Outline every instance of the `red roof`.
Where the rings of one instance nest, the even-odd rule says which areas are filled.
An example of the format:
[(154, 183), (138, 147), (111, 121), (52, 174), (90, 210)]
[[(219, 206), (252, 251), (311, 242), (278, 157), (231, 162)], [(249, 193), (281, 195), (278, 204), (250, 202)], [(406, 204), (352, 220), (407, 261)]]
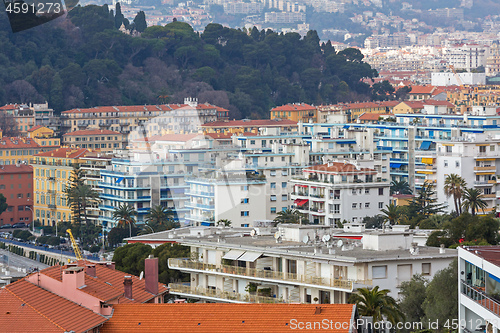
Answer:
[(8, 174), (27, 173), (32, 173), (34, 168), (30, 165), (20, 164), (19, 166), (15, 165), (1, 165), (0, 168), (0, 174)]
[(376, 170), (368, 168), (360, 168), (353, 164), (349, 163), (334, 162), (330, 162), (325, 164), (308, 167), (303, 169), (304, 172), (315, 172), (328, 173), (349, 174), (376, 174)]
[(152, 105), (144, 105), (122, 106), (104, 106), (92, 108), (82, 109), (74, 109), (62, 112), (61, 114), (84, 113), (91, 113), (128, 112), (142, 112), (146, 111), (149, 112), (158, 111), (162, 111), (166, 112), (182, 108), (190, 109), (205, 110), (209, 109), (219, 111), (228, 111), (226, 109), (206, 103), (202, 104), (198, 104), (195, 108), (187, 104), (174, 104)]
[(42, 128), (45, 126), (37, 125), (33, 127), (31, 127), (28, 131), (28, 132), (32, 132), (40, 128)]
[(0, 110), (14, 110), (18, 108), (19, 106), (20, 108), (20, 104), (7, 104), (7, 105), (0, 107)]
[(105, 135), (109, 134), (114, 135), (121, 135), (121, 133), (119, 132), (108, 130), (97, 129), (93, 130), (89, 130), (79, 130), (71, 132), (64, 134), (64, 136), (78, 136), (97, 135)]
[(31, 138), (11, 137), (4, 137), (0, 139), (0, 149), (25, 148), (40, 148), (42, 147)]
[(316, 107), (304, 103), (294, 104), (288, 104), (280, 106), (274, 107), (276, 108), (271, 109), (271, 111), (307, 111), (316, 110)]
[(242, 120), (222, 121), (218, 121), (206, 123), (200, 126), (205, 127), (219, 127), (223, 128), (232, 127), (282, 127), (297, 126), (297, 122), (291, 120), (285, 119), (271, 119), (273, 120), (267, 119), (262, 119), (258, 120)]
[(368, 113), (366, 112), (357, 118), (360, 120), (374, 121), (378, 121), (379, 117), (385, 114), (373, 113)]
[[(328, 332), (348, 333), (354, 318), (354, 305), (350, 304), (241, 304), (219, 303), (187, 303), (183, 304), (119, 304), (114, 306), (113, 316), (101, 327), (100, 332), (104, 333), (127, 332), (149, 332), (153, 333), (172, 332), (264, 332), (272, 333), (289, 332), (299, 328), (300, 322), (306, 330), (306, 322), (312, 325), (316, 322), (315, 330), (311, 327), (308, 331), (319, 331), (317, 325), (323, 322), (332, 323)], [(346, 323), (337, 326), (334, 323)]]
[(406, 104), (409, 107), (413, 109), (423, 109), (424, 103), (420, 101), (404, 101), (400, 103), (402, 103)]
[(462, 246), (464, 249), (472, 253), (497, 266), (500, 266), (500, 246)]
[(41, 153), (34, 155), (37, 157), (45, 157), (66, 158), (80, 158), (85, 156), (89, 151), (89, 150), (81, 148), (75, 148), (77, 149), (71, 148), (59, 148), (57, 149)]
[(425, 105), (441, 106), (445, 106), (449, 108), (454, 108), (455, 106), (455, 105), (447, 101), (431, 100), (427, 100), (422, 103)]
[(216, 140), (224, 140), (231, 139), (232, 135), (231, 134), (215, 133), (207, 133), (206, 135)]
[(411, 90), (409, 94), (432, 94), (432, 93), (436, 88), (435, 86), (427, 85), (424, 86), (420, 85), (413, 85), (412, 87), (411, 85)]
[[(5, 289), (37, 312), (48, 321), (67, 331), (84, 332), (101, 325), (107, 318), (79, 305), (33, 284), (23, 279), (6, 286)], [(24, 318), (18, 318), (19, 329), (23, 331), (28, 331), (34, 327), (32, 323)], [(36, 330), (40, 332), (45, 331), (41, 329)], [(4, 329), (2, 324), (2, 330)]]

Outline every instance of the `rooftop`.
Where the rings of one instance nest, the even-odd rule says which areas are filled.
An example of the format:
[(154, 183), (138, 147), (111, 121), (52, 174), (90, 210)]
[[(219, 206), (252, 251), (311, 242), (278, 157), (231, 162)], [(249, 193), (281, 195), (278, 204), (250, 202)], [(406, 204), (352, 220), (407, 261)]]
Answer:
[[(335, 323), (349, 323), (354, 320), (355, 306), (351, 304), (235, 304), (216, 303), (194, 304), (186, 303), (184, 304), (146, 304), (138, 305), (120, 304), (115, 306), (113, 317), (103, 325), (100, 331), (106, 333), (139, 331), (144, 332), (244, 332), (287, 332), (297, 328), (297, 323), (320, 323), (324, 320)], [(345, 324), (343, 328), (336, 328), (334, 324), (330, 332), (348, 333), (350, 325)]]
[(297, 126), (297, 122), (291, 120), (285, 119), (262, 119), (258, 120), (240, 120), (218, 121), (206, 123), (200, 126), (205, 127), (224, 127), (222, 128), (231, 127), (280, 127)]
[(20, 164), (18, 165), (1, 165), (0, 168), (0, 174), (8, 174), (27, 173), (33, 173), (33, 167), (30, 165)]
[(463, 249), (470, 252), (483, 259), (495, 265), (500, 267), (500, 246), (496, 245), (498, 246), (462, 246), (462, 250)]
[(89, 151), (89, 150), (81, 148), (80, 149), (68, 148), (60, 148), (50, 151), (44, 152), (34, 155), (36, 157), (44, 157), (65, 158), (71, 158), (71, 159), (84, 157)]
[(376, 170), (368, 168), (361, 168), (354, 164), (349, 163), (333, 162), (328, 162), (328, 163), (304, 168), (303, 172), (317, 172), (326, 173), (349, 174), (357, 174), (376, 173)]
[(79, 136), (98, 135), (109, 135), (107, 134), (114, 135), (123, 135), (119, 132), (108, 130), (97, 129), (93, 129), (91, 130), (79, 130), (71, 132), (64, 134), (64, 136)]

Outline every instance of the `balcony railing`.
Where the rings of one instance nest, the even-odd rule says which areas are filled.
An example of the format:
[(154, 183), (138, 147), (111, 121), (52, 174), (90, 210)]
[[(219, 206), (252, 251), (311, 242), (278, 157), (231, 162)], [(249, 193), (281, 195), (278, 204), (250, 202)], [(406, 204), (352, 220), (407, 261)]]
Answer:
[(481, 305), (488, 310), (493, 313), (497, 316), (500, 316), (500, 302), (497, 300), (487, 295), (483, 292), (474, 287), (473, 287), (462, 280), (461, 283), (461, 293)]
[(231, 291), (222, 291), (218, 289), (214, 289), (199, 287), (193, 287), (189, 285), (180, 284), (174, 283), (169, 283), (170, 293), (177, 293), (188, 294), (196, 296), (215, 298), (236, 302), (257, 303), (287, 303), (282, 299), (277, 298), (238, 293)]
[[(353, 290), (353, 283), (358, 281), (347, 280), (335, 278), (333, 279), (314, 276), (308, 276), (300, 274), (281, 272), (269, 270), (233, 266), (231, 265), (222, 265), (208, 264), (184, 259), (170, 258), (168, 262), (170, 268), (182, 268), (205, 271), (211, 271), (245, 277), (249, 277), (269, 279), (279, 280), (288, 282), (292, 282), (331, 287), (349, 290)], [(362, 284), (371, 284), (371, 281), (363, 281)]]

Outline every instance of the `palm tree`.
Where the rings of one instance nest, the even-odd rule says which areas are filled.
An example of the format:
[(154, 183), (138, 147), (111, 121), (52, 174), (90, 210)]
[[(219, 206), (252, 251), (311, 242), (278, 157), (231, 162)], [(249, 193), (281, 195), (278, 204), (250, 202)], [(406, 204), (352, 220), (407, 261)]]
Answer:
[(128, 205), (129, 204), (123, 204), (116, 208), (113, 212), (113, 219), (118, 222), (118, 224), (123, 226), (127, 224), (129, 225), (129, 226), (130, 238), (131, 236), (131, 228), (133, 223), (134, 225), (135, 221), (135, 220), (134, 216), (138, 214), (137, 213), (133, 207)]
[(383, 217), (384, 221), (388, 221), (392, 225), (396, 224), (397, 219), (399, 218), (400, 212), (399, 207), (392, 203), (388, 205), (387, 204), (385, 209), (381, 209), (382, 214), (381, 216)]
[(146, 216), (146, 220), (148, 224), (153, 230), (160, 231), (169, 230), (175, 227), (175, 223), (173, 219), (174, 215), (173, 211), (163, 206), (158, 205), (152, 208), (151, 208), (149, 212)]
[(220, 219), (217, 221), (217, 225), (221, 226), (230, 227), (232, 223), (232, 221), (228, 219)]
[(391, 184), (390, 190), (391, 194), (412, 194), (412, 191), (408, 182), (406, 181), (392, 181)]
[(274, 218), (274, 222), (281, 223), (297, 223), (308, 224), (309, 220), (306, 218), (304, 214), (300, 213), (298, 210), (286, 209), (286, 210), (278, 212), (276, 217)]
[(447, 198), (453, 196), (454, 203), (456, 212), (460, 215), (462, 212), (461, 201), (464, 190), (467, 186), (466, 182), (463, 178), (456, 174), (450, 174), (446, 176), (444, 184), (444, 191)]
[(86, 210), (88, 206), (99, 202), (99, 193), (93, 189), (88, 185), (81, 185), (71, 190), (70, 191), (70, 195), (76, 197), (79, 202), (83, 211), (85, 224), (88, 224), (87, 214), (87, 210)]
[(355, 303), (359, 313), (359, 315), (373, 317), (373, 322), (379, 322), (386, 319), (394, 325), (397, 322), (404, 320), (404, 315), (400, 309), (399, 306), (394, 298), (387, 294), (391, 291), (387, 289), (379, 290), (379, 286), (375, 286), (373, 289), (363, 288), (358, 289), (356, 293), (349, 298), (350, 303)]
[(471, 209), (471, 216), (475, 216), (477, 211), (480, 209), (484, 212), (484, 208), (488, 207), (487, 206), (487, 203), (482, 199), (483, 195), (479, 189), (469, 188), (465, 188), (463, 196), (464, 200), (462, 204), (463, 208), (467, 210)]

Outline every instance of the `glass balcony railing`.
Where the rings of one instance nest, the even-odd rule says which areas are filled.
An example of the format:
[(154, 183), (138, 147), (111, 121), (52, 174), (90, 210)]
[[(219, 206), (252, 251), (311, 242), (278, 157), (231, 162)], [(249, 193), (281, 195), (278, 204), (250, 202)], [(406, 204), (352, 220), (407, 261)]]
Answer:
[(231, 291), (223, 291), (219, 289), (204, 288), (199, 286), (197, 287), (185, 284), (169, 283), (170, 293), (179, 293), (191, 295), (196, 296), (207, 297), (236, 302), (257, 303), (288, 303), (285, 300), (272, 297), (261, 296), (248, 294), (246, 293), (244, 294)]
[(500, 316), (500, 301), (485, 293), (484, 288), (474, 287), (468, 284), (462, 280), (461, 283), (461, 294), (465, 295), (479, 304), (497, 316)]
[(233, 266), (231, 265), (220, 265), (208, 264), (187, 259), (170, 258), (168, 262), (170, 268), (183, 268), (204, 271), (210, 271), (233, 275), (238, 275), (244, 277), (251, 277), (263, 279), (281, 280), (282, 281), (308, 284), (322, 286), (344, 289), (352, 292), (354, 282), (355, 283), (367, 285), (372, 285), (371, 280), (356, 281), (337, 278), (328, 278), (298, 274), (251, 268)]

